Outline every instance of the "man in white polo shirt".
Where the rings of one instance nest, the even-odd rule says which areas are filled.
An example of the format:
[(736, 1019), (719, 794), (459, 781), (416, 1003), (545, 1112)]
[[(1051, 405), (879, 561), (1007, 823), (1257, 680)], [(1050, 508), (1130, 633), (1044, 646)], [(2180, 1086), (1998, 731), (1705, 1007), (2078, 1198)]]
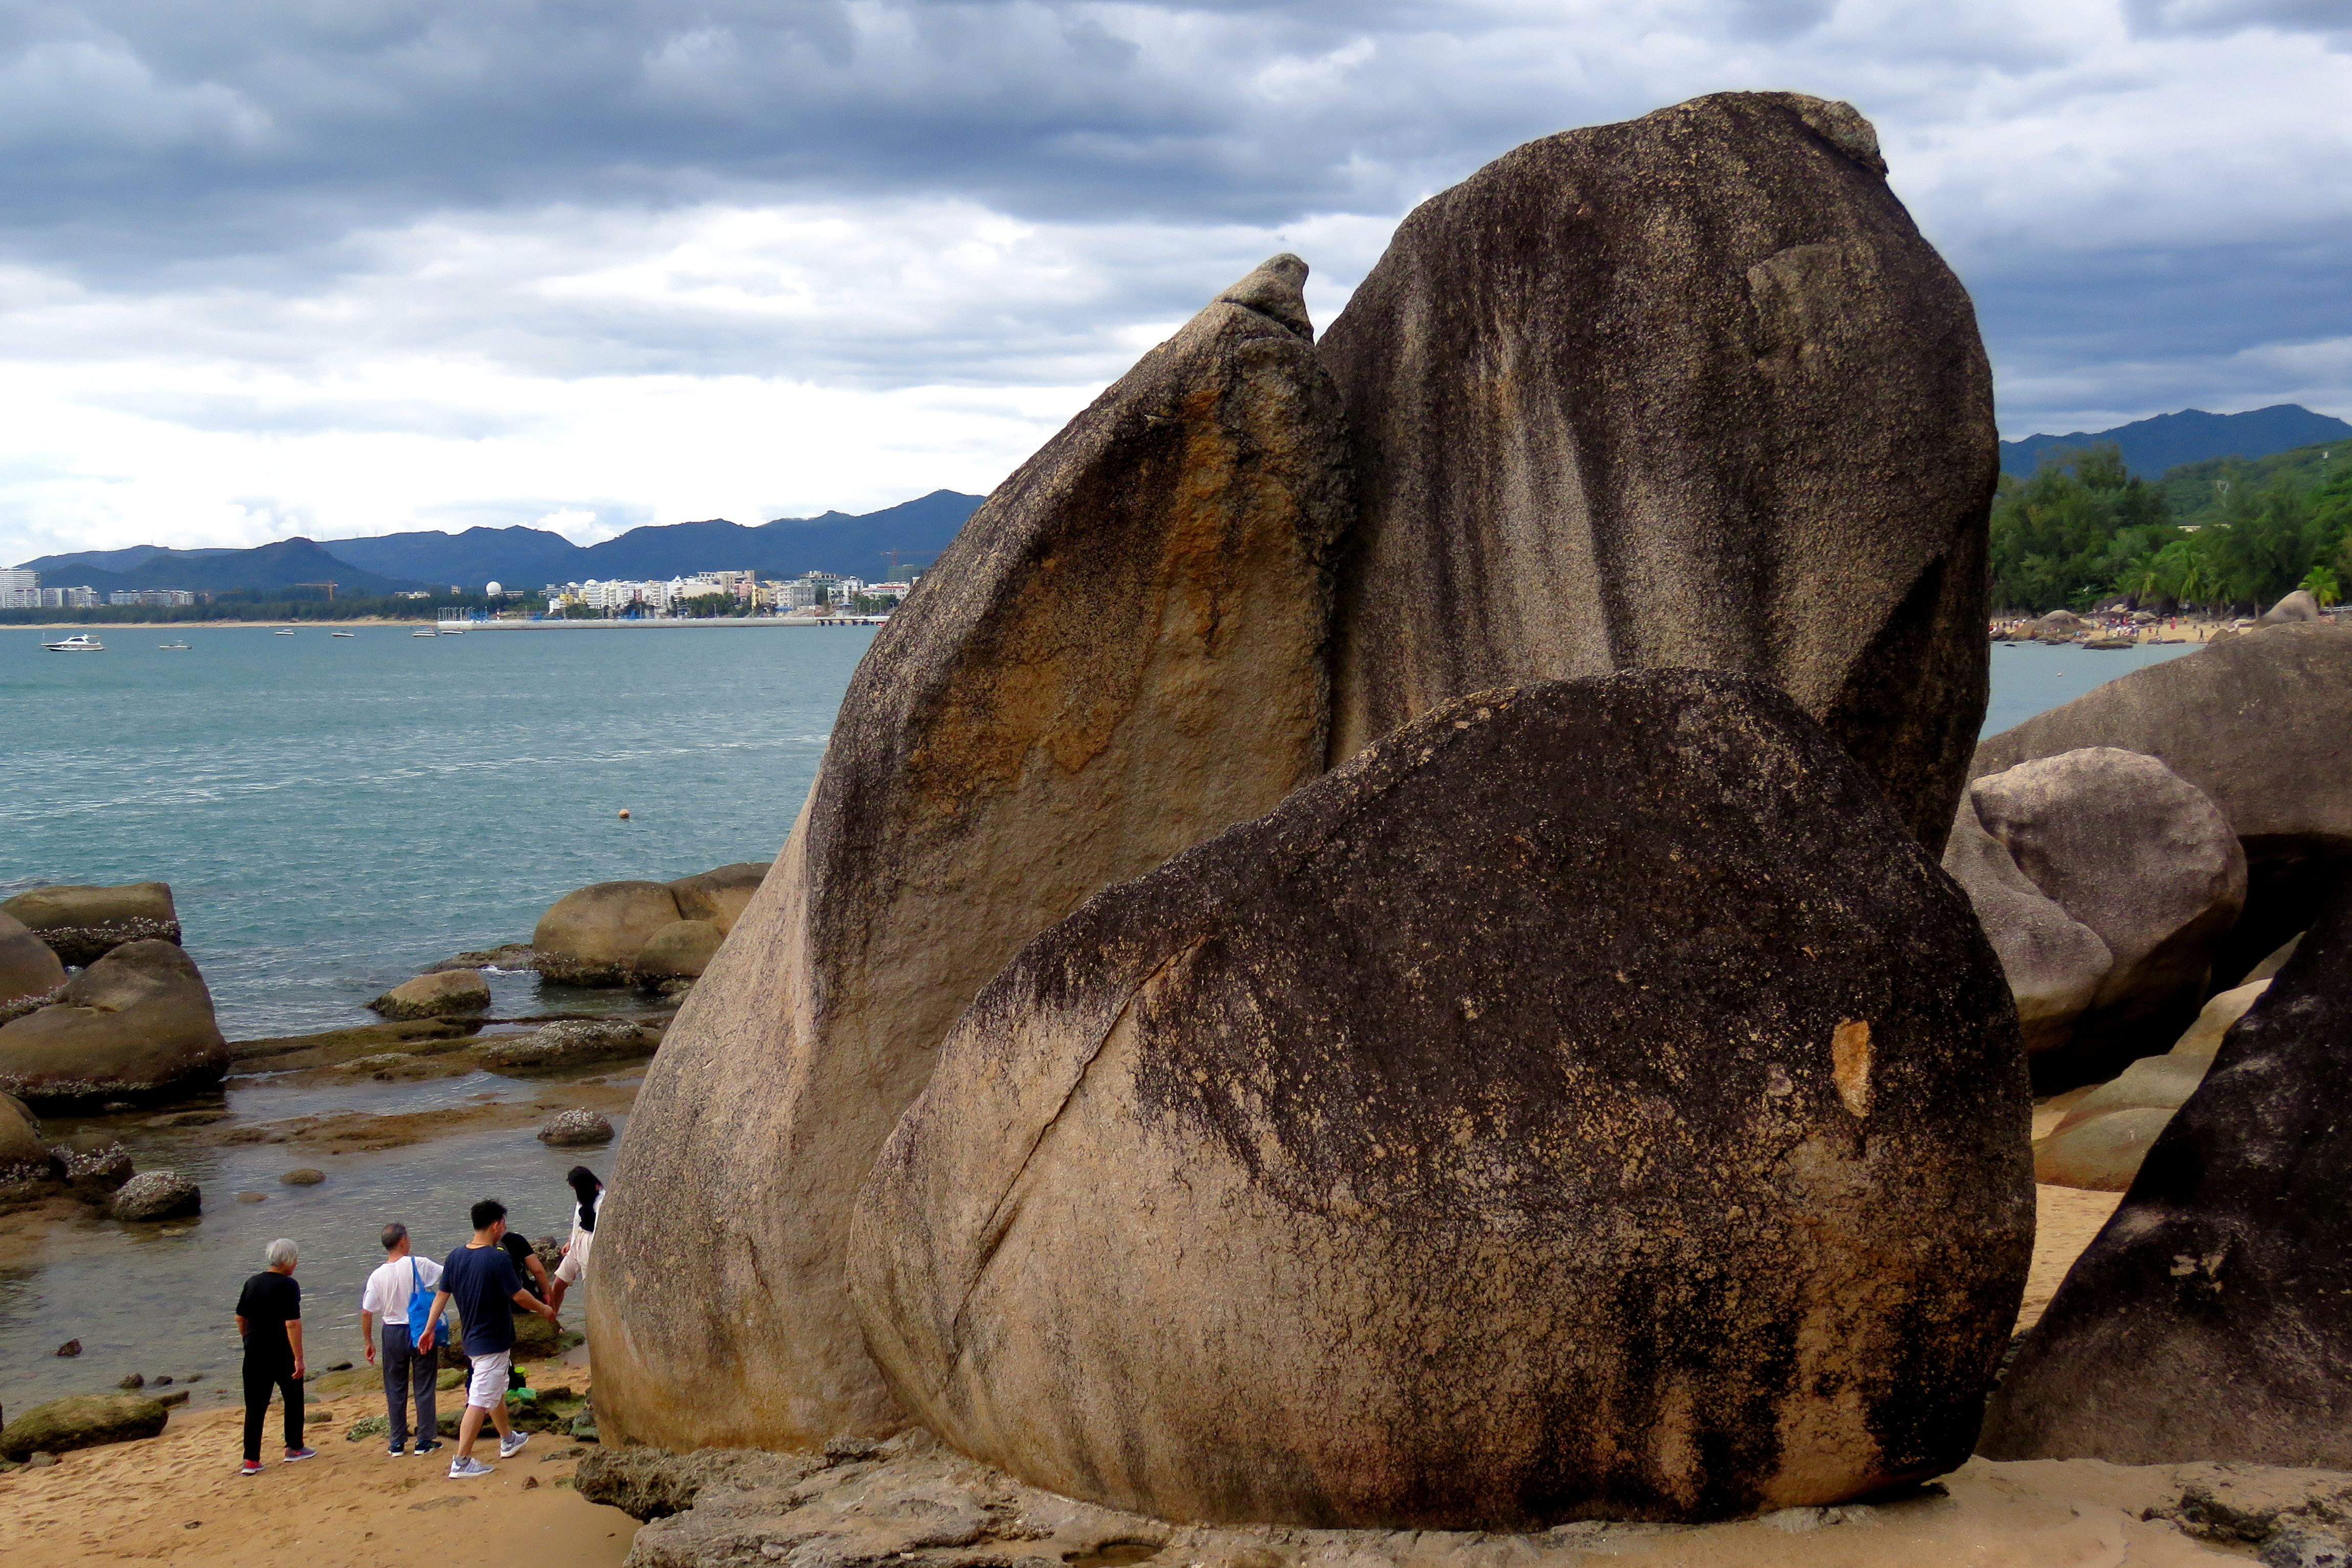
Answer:
[(378, 1363), (378, 1320), (381, 1323), (382, 1369), (389, 1418), (389, 1456), (399, 1458), (409, 1437), (408, 1416), (412, 1396), (416, 1418), (415, 1454), (422, 1456), (437, 1448), (436, 1401), (436, 1355), (414, 1348), (409, 1309), (412, 1299), (421, 1291), (429, 1300), (440, 1280), (443, 1267), (434, 1260), (414, 1257), (405, 1226), (394, 1221), (385, 1226), (382, 1238), (388, 1260), (369, 1276), (362, 1292), (361, 1327), (368, 1361)]

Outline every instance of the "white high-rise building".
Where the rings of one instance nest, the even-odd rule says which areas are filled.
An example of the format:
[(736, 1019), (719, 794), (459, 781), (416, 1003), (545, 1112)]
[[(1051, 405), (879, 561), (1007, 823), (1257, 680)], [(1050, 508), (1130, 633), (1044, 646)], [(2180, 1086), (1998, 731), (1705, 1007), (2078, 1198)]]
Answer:
[(40, 603), (38, 572), (23, 569), (0, 569), (0, 609), (37, 608)]

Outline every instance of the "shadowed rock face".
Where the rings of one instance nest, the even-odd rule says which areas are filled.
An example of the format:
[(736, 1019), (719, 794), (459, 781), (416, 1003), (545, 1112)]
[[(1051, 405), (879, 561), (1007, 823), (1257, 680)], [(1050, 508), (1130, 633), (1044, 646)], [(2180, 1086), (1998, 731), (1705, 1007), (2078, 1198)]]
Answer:
[(1990, 1408), (1980, 1449), (1992, 1458), (2093, 1458), (2127, 1465), (2207, 1459), (2344, 1469), (2352, 1463), (2352, 1117), (2345, 1114), (2346, 1059), (2352, 1054), (2352, 881), (2348, 881), (2268, 988), (2227, 1034), (2202, 1082), (2153, 1144), (2116, 1214), (2075, 1264), (2018, 1355)]
[(2272, 626), (2132, 673), (1985, 740), (1968, 767), (1971, 779), (2025, 762), (2084, 747), (2108, 747), (2149, 755), (2213, 800), (2242, 841), (2248, 862), (2245, 911), (2213, 958), (2213, 985), (2234, 987), (2262, 958), (2307, 925), (2342, 877), (2352, 873), (2352, 728), (2343, 718), (2352, 702), (2352, 632), (2324, 623)]
[(1886, 187), (1873, 131), (1850, 107), (1790, 94), (1730, 93), (1526, 144), (1415, 210), (1324, 339), (1323, 359), (1346, 392), (1362, 513), (1341, 570), (1331, 757), (1342, 758), (1438, 701), (1472, 690), (1637, 667), (1706, 666), (1757, 675), (1787, 690), (1865, 767), (1924, 843), (1942, 846), (1986, 701), (1987, 510), (1998, 465), (1989, 374), (1968, 296)]
[(1528, 1528), (1584, 1517), (1694, 1520), (1837, 1500), (1961, 1462), (2023, 1286), (2033, 1218), (2022, 1051), (2000, 967), (1966, 902), (1858, 767), (1781, 692), (1720, 673), (1653, 671), (1475, 695), (1439, 707), (1251, 821), (1098, 898), (1031, 943), (963, 1016), (863, 1192), (849, 1262), (869, 1344), (924, 1427), (1035, 1486), (1168, 1519), (1407, 1528)]
[(158, 882), (110, 886), (61, 885), (35, 888), (9, 898), (0, 908), (32, 930), (69, 967), (88, 967), (116, 947), (131, 941), (156, 940), (177, 943), (182, 934), (169, 884)]
[(926, 1083), (939, 1042), (965, 1004), (1026, 940), (1107, 884), (1137, 876), (1231, 823), (1263, 814), (1322, 768), (1327, 734), (1328, 552), (1349, 516), (1338, 392), (1315, 360), (1300, 292), (1305, 265), (1279, 256), (1213, 304), (1098, 399), (992, 497), (878, 636), (851, 683), (817, 782), (783, 854), (697, 985), (649, 1074), (619, 1154), (589, 1291), (601, 1418), (608, 1432), (673, 1448), (816, 1445), (840, 1433), (887, 1434), (906, 1420), (869, 1359), (846, 1294), (843, 1250), (853, 1197), (898, 1115)]

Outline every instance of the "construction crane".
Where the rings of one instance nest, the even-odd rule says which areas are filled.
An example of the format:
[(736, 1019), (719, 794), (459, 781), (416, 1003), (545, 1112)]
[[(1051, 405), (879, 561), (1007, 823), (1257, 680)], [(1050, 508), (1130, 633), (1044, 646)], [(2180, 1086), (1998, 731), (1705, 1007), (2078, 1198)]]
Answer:
[(885, 554), (891, 561), (891, 580), (898, 580), (900, 574), (899, 559), (902, 552), (895, 549), (878, 552)]
[(297, 587), (320, 587), (326, 590), (329, 601), (333, 602), (336, 588), (340, 585), (332, 580), (324, 582), (299, 582), (290, 585)]

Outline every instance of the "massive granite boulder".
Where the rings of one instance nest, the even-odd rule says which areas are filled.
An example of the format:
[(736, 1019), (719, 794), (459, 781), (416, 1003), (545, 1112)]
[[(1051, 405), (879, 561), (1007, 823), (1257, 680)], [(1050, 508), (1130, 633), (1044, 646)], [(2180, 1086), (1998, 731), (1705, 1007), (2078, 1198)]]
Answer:
[(1968, 295), (1888, 189), (1873, 128), (1849, 106), (1787, 93), (1726, 93), (1524, 145), (1413, 211), (1327, 335), (1321, 355), (1346, 392), (1362, 513), (1341, 569), (1331, 758), (1342, 758), (1441, 700), (1477, 689), (1637, 667), (1693, 666), (1749, 673), (1786, 689), (1864, 765), (1924, 843), (1941, 848), (1987, 698), (1987, 515), (1998, 464), (1990, 375)]
[(0, 1021), (34, 1009), (66, 982), (65, 967), (52, 948), (16, 918), (0, 909)]
[(169, 885), (160, 881), (112, 886), (68, 884), (33, 888), (0, 903), (0, 911), (16, 919), (40, 937), (68, 967), (86, 967), (117, 946), (131, 941), (157, 940), (177, 943), (183, 936)]
[(1254, 821), (1094, 901), (1032, 942), (964, 1014), (863, 1191), (849, 1260), (869, 1345), (925, 1427), (1034, 1485), (1166, 1519), (1421, 1529), (1541, 1527), (1580, 1518), (1696, 1520), (1843, 1500), (1961, 1463), (2022, 1292), (2034, 1223), (2024, 1060), (2000, 968), (1966, 902), (1865, 773), (1785, 693), (1717, 672), (1652, 671), (1481, 694), (1440, 706)]
[(2248, 891), (2242, 918), (2215, 951), (2213, 985), (2234, 987), (2261, 959), (2309, 924), (2339, 879), (2352, 872), (2352, 728), (2343, 719), (2352, 702), (2352, 630), (2310, 623), (2271, 626), (2132, 673), (1983, 741), (1969, 767), (1972, 779), (2028, 761), (2084, 747), (2114, 747), (2151, 756), (2214, 801), (2238, 835), (2248, 857)]
[(617, 881), (589, 885), (566, 894), (551, 906), (537, 923), (532, 939), (537, 967), (543, 977), (562, 983), (593, 987), (625, 985), (635, 980), (635, 961), (651, 936), (681, 918), (676, 893), (665, 884), (641, 881)]
[(1980, 1450), (1995, 1458), (2091, 1458), (2128, 1465), (2212, 1460), (2352, 1469), (2352, 1118), (2345, 1113), (2346, 1061), (2352, 1056), (2352, 878), (2268, 988), (2228, 1032), (2201, 1084), (2155, 1141), (2116, 1215), (2077, 1261), (2021, 1348), (1990, 1408)]
[[(2047, 914), (2023, 903), (2000, 862), (2004, 859), (2064, 920), (2088, 933), (2106, 956), (2089, 992), (2070, 1013), (2058, 1007), (2046, 980), (2053, 966), (2028, 963), (2013, 978), (2039, 1088), (2046, 1092), (2111, 1076), (2132, 1060), (2165, 1051), (2198, 1015), (2218, 946), (2234, 927), (2246, 894), (2246, 859), (2230, 823), (2210, 799), (2149, 756), (2109, 747), (2087, 747), (2031, 761), (1975, 780), (1964, 812), (1990, 842), (1977, 843), (1969, 823), (1958, 825), (1945, 862), (1969, 893), (2006, 963), (2013, 953), (2076, 955), (2076, 943), (2036, 946), (2048, 933)], [(2083, 970), (2071, 964), (2063, 971), (2071, 983)]]
[(54, 1003), (0, 1027), (0, 1089), (33, 1100), (143, 1092), (219, 1074), (229, 1058), (226, 1044), (216, 1025), (209, 992), (192, 960), (174, 944), (158, 939), (122, 944), (69, 979)]
[(992, 495), (881, 632), (850, 684), (819, 775), (784, 852), (689, 997), (647, 1078), (620, 1148), (588, 1295), (604, 1432), (667, 1447), (809, 1446), (843, 1434), (887, 1434), (907, 1419), (869, 1358), (846, 1292), (844, 1249), (855, 1193), (963, 1006), (1027, 940), (1106, 885), (1138, 876), (1231, 823), (1261, 815), (1321, 769), (1326, 753), (1328, 554), (1349, 513), (1339, 392), (1317, 361), (1301, 291), (1305, 264), (1284, 255), (1237, 283), (1111, 387)]

